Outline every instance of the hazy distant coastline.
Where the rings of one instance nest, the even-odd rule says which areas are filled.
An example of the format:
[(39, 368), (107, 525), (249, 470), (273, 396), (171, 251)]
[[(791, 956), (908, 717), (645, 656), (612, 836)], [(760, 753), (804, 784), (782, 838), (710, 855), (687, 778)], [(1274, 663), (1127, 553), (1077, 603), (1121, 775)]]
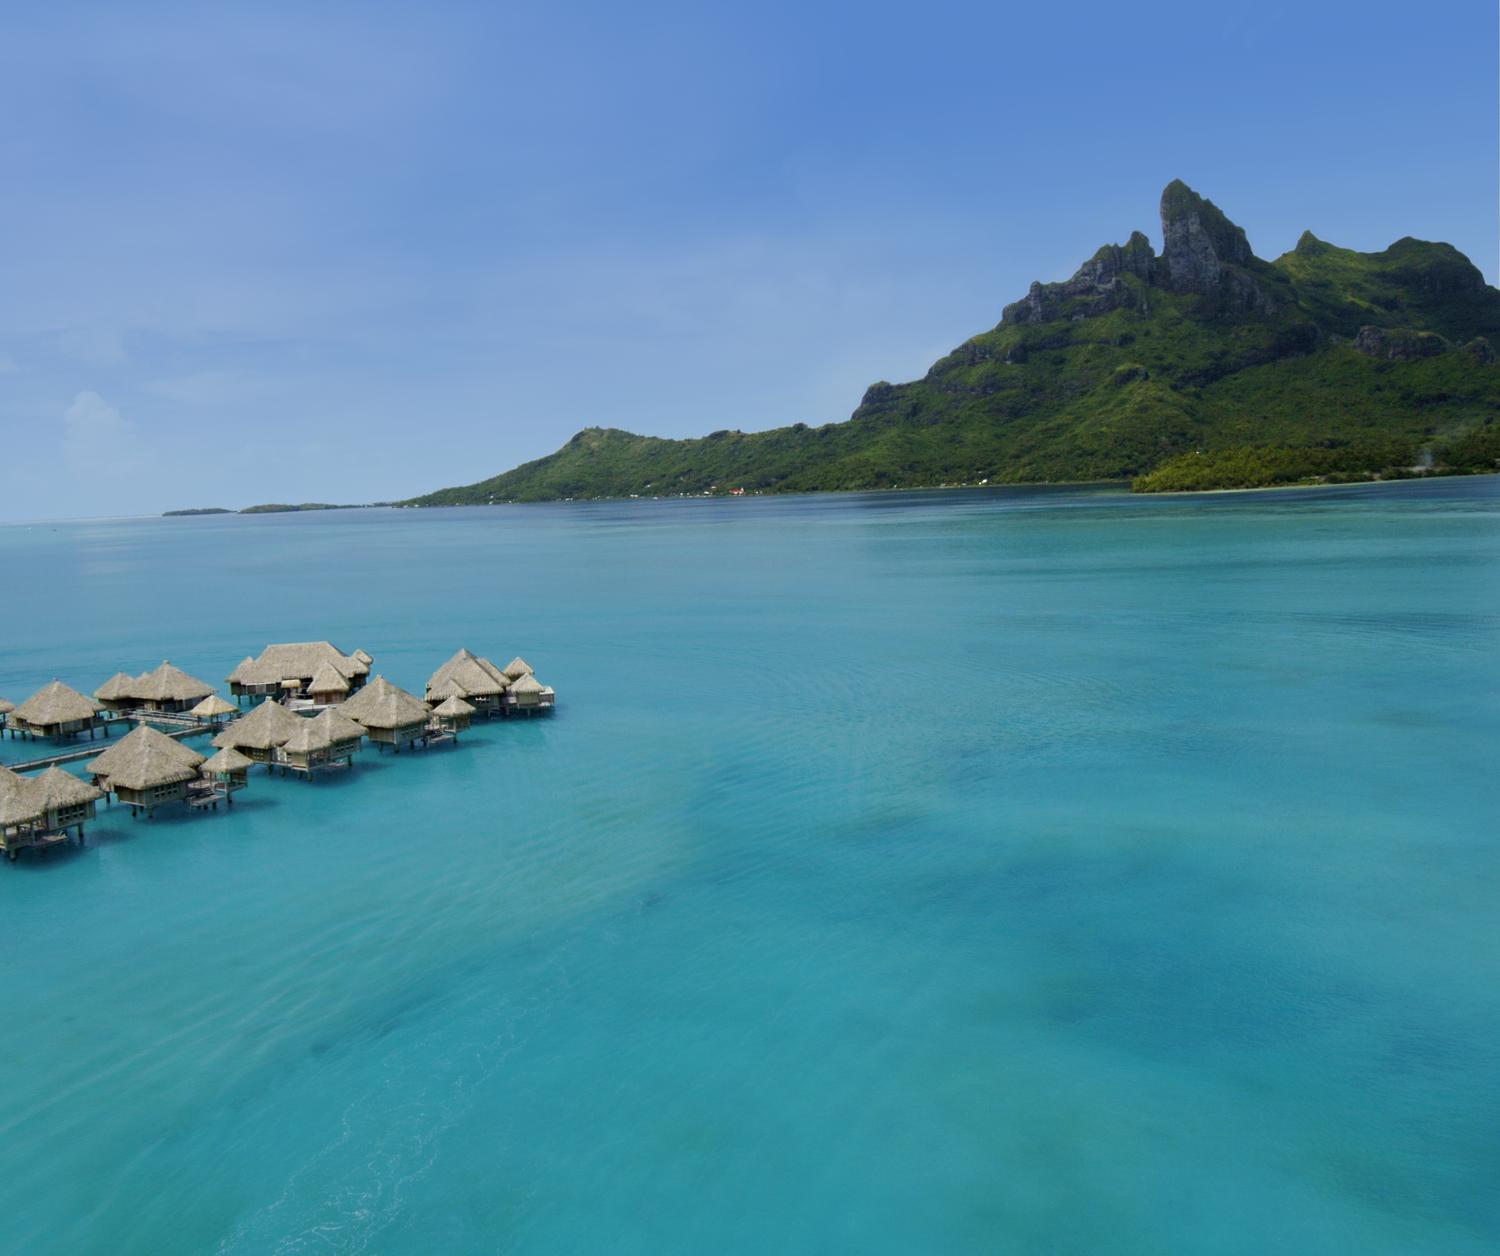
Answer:
[(289, 504), (277, 503), (253, 505), (239, 510), (217, 507), (192, 508), (164, 511), (162, 517), (177, 517), (234, 514), (261, 514), (353, 509), (391, 506), (389, 502), (342, 504), (314, 503)]

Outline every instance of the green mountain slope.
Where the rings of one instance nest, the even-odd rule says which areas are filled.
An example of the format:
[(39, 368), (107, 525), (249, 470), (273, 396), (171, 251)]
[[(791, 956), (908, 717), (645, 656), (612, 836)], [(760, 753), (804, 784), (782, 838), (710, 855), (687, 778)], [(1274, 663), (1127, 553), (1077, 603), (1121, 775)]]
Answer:
[(1065, 283), (1034, 284), (1023, 299), (1005, 308), (1000, 325), (965, 342), (913, 383), (872, 385), (848, 422), (753, 432), (723, 431), (694, 440), (667, 440), (594, 427), (581, 432), (555, 453), (485, 481), (413, 499), (423, 505), (725, 491), (795, 491), (990, 482), (1027, 482), (1141, 478), (1139, 488), (1218, 487), (1226, 476), (1235, 483), (1402, 472), (1420, 459), (1442, 468), (1494, 470), (1494, 438), (1482, 429), (1500, 416), (1500, 372), (1492, 345), (1500, 336), (1500, 295), (1453, 246), (1405, 238), (1379, 253), (1357, 253), (1304, 234), (1294, 250), (1270, 263), (1254, 255), (1241, 228), (1179, 181), (1161, 196), (1162, 253), (1139, 231), (1123, 245), (1105, 245)]

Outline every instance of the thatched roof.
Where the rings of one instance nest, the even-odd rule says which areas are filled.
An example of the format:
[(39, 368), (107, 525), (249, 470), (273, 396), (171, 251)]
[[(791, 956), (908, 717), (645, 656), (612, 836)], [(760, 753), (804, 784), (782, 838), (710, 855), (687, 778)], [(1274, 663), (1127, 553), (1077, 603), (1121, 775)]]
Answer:
[(219, 750), (200, 765), (199, 771), (201, 775), (206, 777), (246, 770), (253, 765), (253, 761), (233, 747), (226, 747)]
[(204, 698), (213, 692), (213, 686), (188, 674), (165, 659), (157, 668), (142, 675), (134, 681), (126, 696), (152, 701), (194, 701)]
[(232, 671), (226, 679), (230, 683), (254, 683), (251, 679), (251, 674), (255, 670), (256, 660), (250, 656), (246, 656)]
[(455, 679), (450, 675), (433, 678), (425, 687), (426, 698), (429, 703), (442, 701), (452, 697), (462, 697), (469, 692)]
[(88, 763), (87, 769), (92, 775), (113, 778), (115, 774), (139, 755), (141, 745), (150, 746), (163, 755), (173, 755), (186, 766), (195, 768), (204, 758), (191, 748), (147, 725), (140, 725)]
[(213, 738), (213, 746), (220, 748), (231, 747), (264, 750), (283, 744), (305, 721), (276, 702), (266, 701), (254, 707), (248, 715), (230, 724)]
[[(191, 762), (174, 752), (187, 749), (164, 737), (159, 740), (144, 738), (132, 741), (136, 733), (155, 731), (142, 728), (127, 736), (114, 750), (127, 752), (112, 763), (106, 775), (111, 790), (127, 789), (137, 791), (194, 779), (204, 759), (193, 751)], [(89, 768), (97, 772), (97, 759)], [(162, 742), (167, 742), (173, 749), (168, 749)]]
[(102, 790), (55, 765), (46, 769), (32, 782), (40, 792), (44, 810), (54, 810), (96, 801), (104, 796)]
[(513, 694), (538, 694), (544, 692), (545, 687), (531, 674), (527, 674), (514, 681), (510, 687), (509, 692)]
[(389, 729), (425, 721), (429, 712), (426, 704), (407, 691), (392, 684), (382, 676), (378, 676), (337, 708), (340, 713), (368, 728)]
[(513, 680), (525, 675), (533, 674), (533, 669), (522, 657), (518, 656), (502, 669), (505, 676)]
[(471, 704), (456, 696), (451, 696), (433, 708), (433, 714), (442, 717), (452, 717), (471, 716), (476, 712), (476, 708)]
[(45, 809), (40, 790), (36, 781), (23, 777), (0, 764), (0, 827), (29, 823), (39, 817)]
[(460, 649), (457, 653), (438, 668), (427, 683), (426, 692), (430, 700), (441, 700), (450, 696), (495, 696), (503, 692), (509, 684), (509, 678), (490, 661), (474, 655), (466, 649)]
[(352, 657), (359, 662), (364, 664), (367, 669), (372, 665), (374, 660), (372, 656), (362, 649), (357, 649), (352, 653)]
[(362, 725), (342, 714), (336, 708), (325, 708), (310, 722), (327, 730), (327, 734), (331, 742), (341, 742), (359, 739), (365, 737), (365, 729)]
[(235, 704), (228, 701), (216, 694), (212, 694), (192, 708), (190, 713), (202, 719), (206, 719), (234, 713), (239, 709)]
[(16, 716), (30, 725), (44, 726), (91, 719), (100, 709), (94, 701), (55, 679), (15, 709)]
[(276, 684), (285, 679), (296, 678), (306, 681), (313, 677), (321, 665), (328, 664), (347, 680), (367, 675), (371, 664), (354, 656), (347, 655), (327, 641), (271, 644), (267, 646), (258, 657), (241, 663), (230, 676), (231, 681), (253, 684)]
[(15, 704), (3, 698), (0, 698), (0, 715), (5, 715), (15, 710)]
[(309, 693), (347, 693), (351, 687), (349, 680), (338, 672), (331, 664), (324, 662), (319, 666), (306, 687)]
[(117, 672), (95, 690), (92, 696), (100, 701), (129, 699), (134, 696), (135, 678), (123, 672)]
[(328, 749), (331, 745), (333, 740), (326, 726), (320, 726), (315, 719), (298, 718), (298, 727), (282, 744), (281, 749), (286, 752), (305, 754)]

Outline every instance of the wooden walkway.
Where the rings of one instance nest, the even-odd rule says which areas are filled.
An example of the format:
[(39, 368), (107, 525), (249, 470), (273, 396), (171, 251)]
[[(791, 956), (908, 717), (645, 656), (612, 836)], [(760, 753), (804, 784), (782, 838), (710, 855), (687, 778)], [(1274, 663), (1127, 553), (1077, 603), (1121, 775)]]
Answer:
[[(183, 726), (157, 730), (169, 738), (180, 740), (216, 732), (222, 726), (188, 716), (144, 711), (139, 717), (154, 724), (159, 722)], [(108, 746), (93, 742), (86, 748), (70, 750), (21, 762), (4, 764), (12, 771), (20, 773), (43, 770), (52, 766), (94, 758), (103, 753)], [(136, 724), (139, 718), (133, 713), (124, 713), (102, 722), (105, 728), (115, 724)]]

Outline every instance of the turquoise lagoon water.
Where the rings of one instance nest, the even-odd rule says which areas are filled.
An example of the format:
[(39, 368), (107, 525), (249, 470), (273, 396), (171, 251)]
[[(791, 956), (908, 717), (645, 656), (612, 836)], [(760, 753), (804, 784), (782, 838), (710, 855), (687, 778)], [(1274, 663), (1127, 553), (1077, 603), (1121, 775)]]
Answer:
[(231, 815), (99, 819), (87, 847), (0, 867), (6, 1069), (0, 1092), (0, 1248), (8, 1252), (1039, 1253), (1493, 1253), (1500, 1244), (1500, 1009), (1495, 756), (1500, 722), (1500, 482), (1478, 480), (1158, 500), (1090, 488), (74, 523), (0, 528), (6, 604), (0, 692), (16, 700), (55, 674), (82, 688), (168, 658), (215, 681), (266, 641), (323, 637), (374, 653), (378, 671), (413, 689), (460, 644), (503, 661), (523, 652), (561, 695), (555, 719), (485, 726), (454, 750), (366, 759), (353, 779), (314, 784), (256, 776)]

